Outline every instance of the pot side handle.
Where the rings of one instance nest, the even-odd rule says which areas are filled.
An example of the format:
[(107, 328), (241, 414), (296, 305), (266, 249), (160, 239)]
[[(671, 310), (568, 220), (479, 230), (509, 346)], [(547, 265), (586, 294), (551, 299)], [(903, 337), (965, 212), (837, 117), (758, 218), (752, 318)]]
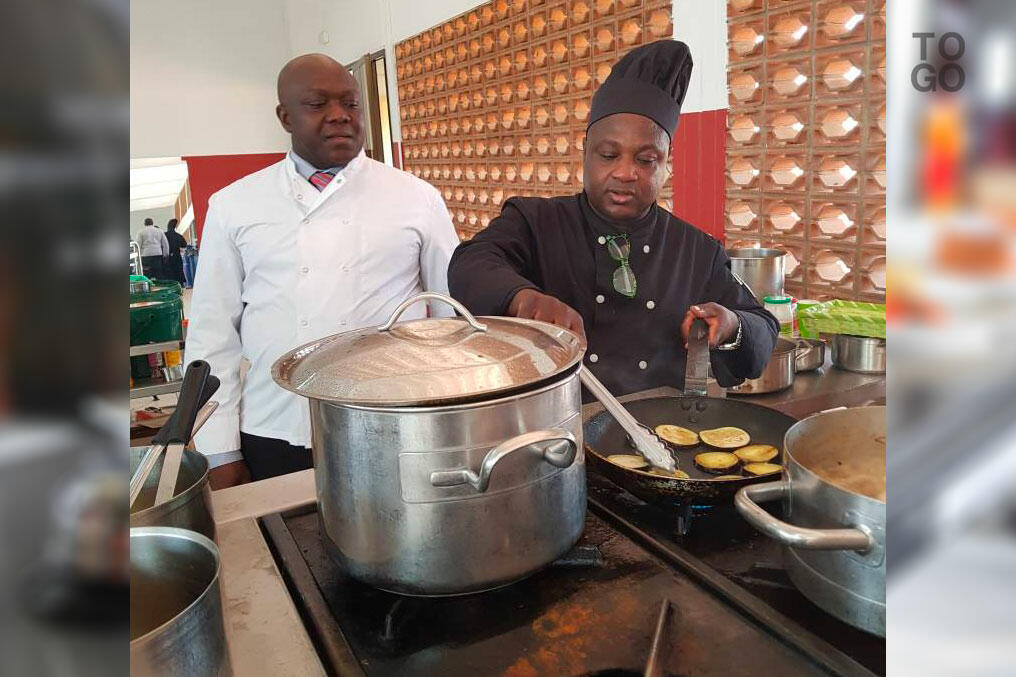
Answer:
[(487, 325), (480, 322), (461, 303), (449, 296), (435, 292), (423, 292), (412, 297), (401, 303), (386, 322), (378, 328), (379, 333), (389, 331), (408, 308), (418, 302), (424, 300), (439, 300), (453, 307), (475, 331), (487, 332)]
[(539, 455), (534, 454), (532, 458), (539, 458), (558, 468), (567, 468), (574, 462), (579, 447), (572, 432), (561, 429), (548, 429), (525, 433), (505, 441), (489, 451), (481, 464), (479, 474), (467, 468), (431, 472), (430, 479), (432, 485), (438, 487), (450, 487), (465, 484), (471, 484), (476, 491), (481, 493), (487, 490), (491, 476), (498, 462), (510, 454), (538, 444), (556, 441), (564, 443), (546, 446)]
[(813, 529), (798, 527), (785, 522), (773, 516), (759, 506), (757, 502), (781, 499), (787, 494), (790, 484), (782, 480), (777, 482), (749, 485), (741, 488), (735, 495), (734, 504), (744, 519), (758, 530), (782, 544), (796, 549), (817, 550), (851, 550), (866, 554), (875, 547), (875, 540), (869, 533), (860, 528), (838, 529)]

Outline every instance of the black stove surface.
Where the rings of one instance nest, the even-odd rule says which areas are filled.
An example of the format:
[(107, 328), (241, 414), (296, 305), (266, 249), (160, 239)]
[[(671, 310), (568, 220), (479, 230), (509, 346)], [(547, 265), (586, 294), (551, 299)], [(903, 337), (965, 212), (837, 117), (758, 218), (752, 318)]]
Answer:
[[(665, 635), (664, 673), (675, 675), (762, 675), (867, 674), (884, 671), (884, 642), (865, 636), (818, 610), (792, 587), (780, 568), (777, 549), (748, 534), (719, 536), (728, 526), (698, 529), (708, 522), (727, 523), (727, 516), (717, 514), (693, 520), (690, 534), (668, 542), (666, 518), (603, 479), (590, 474), (590, 508), (580, 545), (561, 561), (520, 582), (495, 591), (453, 598), (409, 598), (377, 590), (347, 578), (327, 556), (320, 537), (317, 512), (267, 516), (261, 523), (327, 669), (333, 674), (424, 675), (541, 675), (642, 674), (649, 654), (662, 601), (670, 599), (675, 610)], [(784, 610), (811, 631), (821, 624), (835, 648), (777, 613)], [(674, 559), (683, 546), (692, 550), (706, 565)], [(726, 588), (718, 580), (736, 581)], [(619, 521), (614, 511), (626, 513)]]
[(671, 513), (646, 503), (603, 477), (590, 472), (587, 476), (590, 501), (594, 509), (617, 517), (622, 526), (629, 525), (641, 532), (641, 541), (653, 543), (674, 557), (672, 563), (691, 574), (716, 593), (734, 603), (752, 605), (756, 599), (763, 614), (767, 610), (785, 618), (774, 618), (773, 622), (782, 623), (784, 619), (840, 650), (875, 674), (885, 675), (885, 640), (848, 625), (818, 607), (797, 590), (784, 569), (781, 548), (776, 542), (753, 529), (732, 506), (720, 506), (694, 513), (686, 524), (681, 524), (678, 509)]

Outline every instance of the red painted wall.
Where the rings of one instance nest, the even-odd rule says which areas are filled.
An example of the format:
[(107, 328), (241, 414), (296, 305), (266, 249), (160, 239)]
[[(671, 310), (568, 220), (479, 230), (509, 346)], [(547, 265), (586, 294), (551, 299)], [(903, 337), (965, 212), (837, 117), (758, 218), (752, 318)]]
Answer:
[(241, 178), (279, 161), (286, 153), (267, 153), (261, 154), (195, 156), (183, 156), (188, 168), (188, 176), (195, 219), (195, 236), (200, 240), (208, 204), (209, 197), (220, 189)]
[(690, 113), (682, 113), (673, 147), (673, 213), (723, 242), (724, 238), (725, 164), (726, 109)]

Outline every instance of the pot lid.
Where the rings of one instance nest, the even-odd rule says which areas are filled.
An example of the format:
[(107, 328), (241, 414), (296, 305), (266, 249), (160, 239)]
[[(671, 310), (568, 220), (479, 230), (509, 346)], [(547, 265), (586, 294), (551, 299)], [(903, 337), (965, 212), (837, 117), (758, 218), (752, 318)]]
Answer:
[[(502, 317), (484, 317), (478, 320), (457, 302), (441, 294), (425, 293), (403, 302), (384, 326), (359, 329), (334, 335), (301, 346), (280, 357), (272, 367), (273, 378), (281, 387), (305, 397), (342, 404), (366, 406), (426, 406), (489, 398), (547, 381), (577, 365), (584, 351), (577, 334), (545, 322)], [(463, 317), (425, 319), (396, 323), (400, 315), (412, 304), (427, 298), (441, 300), (454, 306)]]

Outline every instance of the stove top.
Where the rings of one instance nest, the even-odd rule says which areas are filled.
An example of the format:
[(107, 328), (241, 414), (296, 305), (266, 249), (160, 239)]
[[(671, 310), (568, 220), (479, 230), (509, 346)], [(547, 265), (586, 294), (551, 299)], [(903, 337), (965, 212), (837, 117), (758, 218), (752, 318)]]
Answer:
[(686, 535), (680, 537), (671, 519), (597, 475), (589, 474), (590, 507), (580, 544), (561, 560), (523, 581), (492, 592), (449, 598), (409, 598), (377, 590), (347, 578), (329, 558), (321, 541), (316, 511), (267, 516), (261, 520), (265, 534), (324, 663), (331, 674), (410, 675), (641, 675), (646, 668), (663, 601), (670, 600), (672, 612), (659, 640), (661, 674), (696, 675), (884, 674), (885, 643), (825, 615), (795, 590), (781, 567), (778, 546), (755, 534), (730, 510), (695, 516)]

